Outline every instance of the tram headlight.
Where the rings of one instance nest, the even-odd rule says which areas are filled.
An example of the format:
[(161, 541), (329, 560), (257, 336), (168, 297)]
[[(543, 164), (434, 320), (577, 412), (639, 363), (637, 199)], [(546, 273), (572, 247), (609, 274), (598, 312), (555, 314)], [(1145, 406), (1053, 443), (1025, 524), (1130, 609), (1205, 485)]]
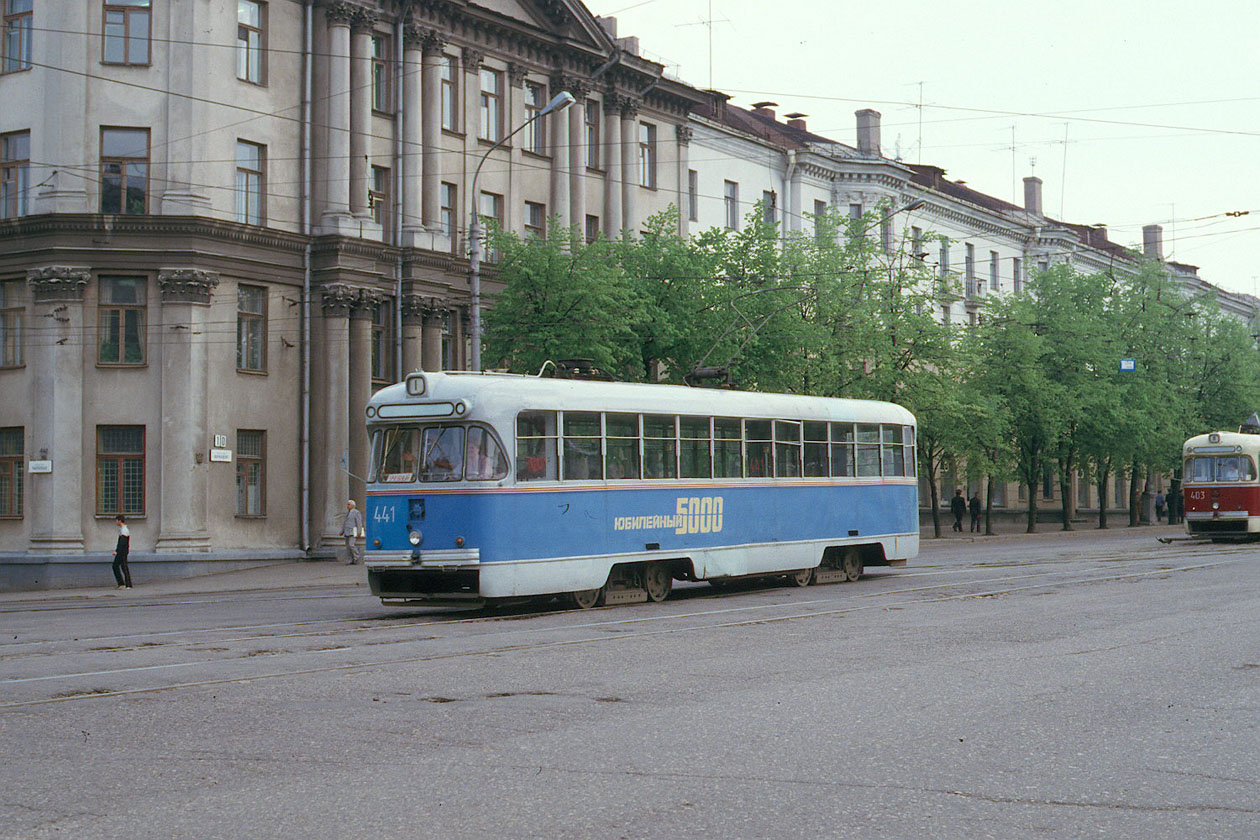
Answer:
[(1213, 502), (1212, 505), (1212, 509), (1215, 510), (1219, 509), (1219, 503), (1217, 502)]
[(408, 540), (412, 546), (419, 546), (422, 541), (422, 533), (418, 530), (411, 530), (408, 535)]

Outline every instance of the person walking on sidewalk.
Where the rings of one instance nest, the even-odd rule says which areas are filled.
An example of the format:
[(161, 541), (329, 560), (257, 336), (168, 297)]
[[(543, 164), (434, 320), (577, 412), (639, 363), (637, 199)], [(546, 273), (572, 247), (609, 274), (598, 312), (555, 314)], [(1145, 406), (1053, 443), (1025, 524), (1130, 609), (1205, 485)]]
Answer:
[(955, 496), (951, 499), (950, 508), (955, 520), (951, 529), (960, 533), (963, 530), (962, 525), (963, 518), (967, 511), (967, 503), (965, 498), (963, 497), (961, 489), (956, 489)]
[(982, 509), (982, 504), (977, 491), (972, 497), (969, 502), (970, 518), (970, 528), (971, 532), (981, 532), (980, 522)]
[(341, 533), (345, 540), (350, 566), (358, 563), (362, 556), (362, 550), (359, 546), (358, 539), (364, 535), (364, 520), (362, 512), (357, 509), (355, 500), (351, 499), (346, 502), (347, 513), (343, 521)]
[(112, 570), (118, 589), (132, 589), (132, 584), (128, 562), (130, 533), (123, 515), (119, 515), (114, 519), (119, 531), (113, 558)]

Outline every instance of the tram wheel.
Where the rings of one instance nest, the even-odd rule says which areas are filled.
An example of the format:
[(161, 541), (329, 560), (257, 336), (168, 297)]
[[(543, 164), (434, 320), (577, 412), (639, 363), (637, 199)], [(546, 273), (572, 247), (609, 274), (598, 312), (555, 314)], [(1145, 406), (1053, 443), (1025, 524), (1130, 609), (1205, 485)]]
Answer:
[(652, 562), (645, 566), (643, 574), (643, 584), (649, 600), (653, 602), (661, 602), (667, 598), (672, 588), (672, 574), (667, 563), (661, 562)]
[(569, 599), (573, 605), (580, 609), (589, 609), (603, 604), (605, 589), (602, 587), (597, 589), (583, 590), (569, 593)]
[(789, 573), (787, 577), (788, 582), (797, 587), (806, 587), (814, 582), (815, 574), (815, 569), (804, 569)]
[(860, 552), (855, 548), (848, 548), (843, 555), (841, 563), (841, 569), (844, 573), (847, 581), (851, 582), (856, 581), (860, 578), (863, 572), (864, 568)]

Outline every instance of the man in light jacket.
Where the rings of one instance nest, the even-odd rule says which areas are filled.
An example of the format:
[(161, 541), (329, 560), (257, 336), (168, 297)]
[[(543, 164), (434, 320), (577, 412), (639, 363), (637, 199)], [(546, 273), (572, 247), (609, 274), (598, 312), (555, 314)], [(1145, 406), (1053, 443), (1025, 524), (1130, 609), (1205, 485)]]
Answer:
[(365, 525), (362, 512), (357, 509), (355, 500), (351, 499), (346, 502), (347, 511), (340, 533), (344, 537), (349, 559), (349, 564), (354, 565), (362, 558), (362, 551), (357, 540), (365, 535), (364, 529)]

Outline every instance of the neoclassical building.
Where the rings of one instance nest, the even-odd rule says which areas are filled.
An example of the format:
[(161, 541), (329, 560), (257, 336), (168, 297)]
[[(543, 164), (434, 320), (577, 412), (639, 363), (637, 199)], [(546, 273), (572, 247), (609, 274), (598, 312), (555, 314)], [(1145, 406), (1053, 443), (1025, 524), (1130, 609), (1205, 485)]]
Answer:
[[(106, 582), (116, 514), (128, 517), (138, 577), (188, 573), (190, 564), (233, 565), (325, 555), (333, 548), (347, 498), (361, 498), (368, 450), (361, 411), (373, 389), (412, 369), (466, 368), (471, 337), (467, 224), (473, 210), (516, 232), (539, 231), (554, 220), (593, 236), (635, 232), (645, 217), (686, 199), (690, 111), (706, 98), (638, 54), (637, 38), (617, 38), (615, 20), (596, 18), (576, 0), (314, 0), (141, 0), (68, 3), (35, 0), (6, 9), (0, 41), (0, 308), (0, 587)], [(560, 90), (577, 100), (569, 109), (533, 119)], [(482, 289), (491, 298), (496, 289), (489, 264)]]

